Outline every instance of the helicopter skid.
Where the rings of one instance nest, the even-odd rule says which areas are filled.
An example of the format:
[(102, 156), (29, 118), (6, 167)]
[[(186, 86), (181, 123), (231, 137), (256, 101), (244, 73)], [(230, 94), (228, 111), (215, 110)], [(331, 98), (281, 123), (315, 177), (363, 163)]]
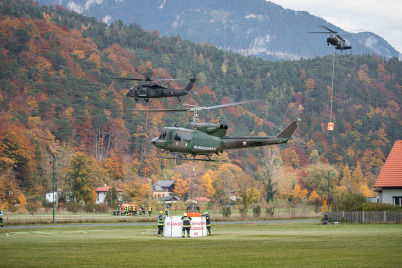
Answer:
[(166, 156), (156, 155), (160, 158), (167, 159), (179, 160), (194, 161), (217, 161), (210, 158), (210, 155), (204, 155), (208, 158), (196, 158), (196, 154), (193, 158), (188, 158), (187, 155), (183, 154), (174, 154), (174, 157), (170, 157), (167, 153)]

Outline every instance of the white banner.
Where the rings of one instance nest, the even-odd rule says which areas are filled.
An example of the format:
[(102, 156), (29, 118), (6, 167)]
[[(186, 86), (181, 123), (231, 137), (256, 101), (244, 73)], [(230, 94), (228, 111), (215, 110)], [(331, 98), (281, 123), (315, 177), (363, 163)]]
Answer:
[[(164, 236), (167, 237), (182, 237), (182, 221), (180, 216), (169, 216), (165, 218), (164, 231)], [(205, 217), (192, 217), (191, 223), (190, 236), (191, 237), (198, 237), (207, 236), (206, 220)], [(187, 236), (187, 232), (185, 235)]]

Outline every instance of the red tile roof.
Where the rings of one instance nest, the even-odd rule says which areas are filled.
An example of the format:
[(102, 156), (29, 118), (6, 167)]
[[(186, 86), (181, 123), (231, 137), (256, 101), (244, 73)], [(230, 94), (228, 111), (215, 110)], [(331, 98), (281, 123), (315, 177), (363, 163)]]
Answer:
[(206, 197), (194, 197), (193, 199), (200, 202), (210, 202), (210, 199)]
[[(103, 187), (99, 187), (95, 189), (95, 192), (106, 192), (112, 187), (110, 186), (101, 186)], [(119, 192), (123, 192), (123, 190), (119, 188), (117, 188), (115, 189)]]
[(402, 187), (402, 140), (397, 140), (394, 145), (386, 161), (383, 166), (379, 175), (373, 187)]

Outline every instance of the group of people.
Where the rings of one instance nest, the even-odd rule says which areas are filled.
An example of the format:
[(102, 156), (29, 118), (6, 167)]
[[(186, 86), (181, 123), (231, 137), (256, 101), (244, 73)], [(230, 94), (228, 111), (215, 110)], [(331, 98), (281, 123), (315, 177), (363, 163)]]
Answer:
[[(118, 209), (113, 212), (113, 216), (120, 216), (118, 215), (125, 216), (135, 216), (139, 215), (140, 216), (144, 216), (146, 215), (146, 211), (144, 205), (141, 206), (138, 211), (136, 206), (132, 206), (131, 205), (127, 206), (123, 206), (120, 210), (120, 207), (118, 207)], [(148, 206), (147, 210), (148, 212), (148, 216), (151, 216), (152, 212), (152, 206)]]
[[(185, 236), (187, 232), (187, 237), (190, 237), (190, 233), (192, 217), (187, 216), (187, 213), (184, 213), (183, 217), (181, 217), (182, 223), (182, 237), (186, 237)], [(157, 222), (158, 224), (158, 236), (162, 236), (163, 235), (164, 221), (163, 213), (164, 212), (160, 211)], [(212, 236), (211, 228), (211, 224), (210, 217), (207, 211), (201, 216), (205, 217), (208, 234), (208, 235)], [(167, 215), (166, 210), (165, 211), (165, 215)]]

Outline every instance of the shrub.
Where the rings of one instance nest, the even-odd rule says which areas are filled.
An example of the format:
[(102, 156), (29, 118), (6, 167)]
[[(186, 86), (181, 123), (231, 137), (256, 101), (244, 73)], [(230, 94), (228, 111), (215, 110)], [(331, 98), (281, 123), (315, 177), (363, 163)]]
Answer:
[(97, 212), (98, 210), (98, 205), (94, 203), (87, 203), (86, 205), (85, 203), (84, 210), (86, 212)]
[(34, 214), (38, 212), (38, 211), (41, 207), (41, 203), (40, 201), (32, 200), (30, 201), (28, 201), (26, 205), (26, 208), (33, 217), (34, 215)]
[(274, 208), (273, 207), (271, 208), (266, 208), (265, 213), (267, 215), (273, 216), (274, 214)]
[(240, 215), (244, 217), (247, 216), (248, 210), (249, 209), (245, 208), (242, 206), (239, 210)]
[(222, 211), (223, 217), (230, 217), (231, 215), (231, 207), (229, 206), (224, 206), (223, 208), (222, 206)]
[(77, 203), (73, 202), (75, 203), (70, 203), (67, 208), (69, 212), (70, 211), (74, 213), (72, 214), (76, 214), (81, 208), (81, 205), (78, 203)]
[(259, 217), (261, 214), (261, 209), (260, 205), (257, 205), (257, 206), (253, 208), (253, 214), (255, 217)]
[(344, 193), (340, 196), (335, 197), (332, 203), (332, 210), (335, 211), (402, 211), (402, 207), (400, 206), (389, 204), (375, 203), (367, 202), (366, 198), (362, 195), (357, 193), (347, 192), (349, 193)]

